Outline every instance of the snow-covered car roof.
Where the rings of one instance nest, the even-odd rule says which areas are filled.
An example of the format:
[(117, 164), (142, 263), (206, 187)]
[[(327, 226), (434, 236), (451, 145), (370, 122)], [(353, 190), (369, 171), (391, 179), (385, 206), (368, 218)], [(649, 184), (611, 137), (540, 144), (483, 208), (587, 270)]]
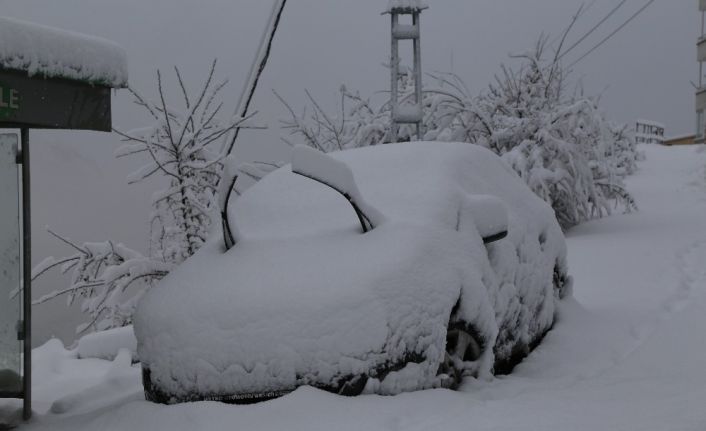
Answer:
[[(420, 143), (416, 142), (365, 148), (330, 154), (336, 159), (344, 162), (352, 168), (363, 196), (388, 219), (392, 221), (457, 229), (460, 201), (472, 207), (479, 195), (499, 196), (518, 213), (526, 213), (533, 218), (550, 215), (544, 206), (537, 207), (536, 202), (527, 202), (525, 185), (508, 166), (502, 163), (488, 150), (478, 146), (449, 143)], [(298, 237), (345, 230), (356, 230), (358, 225), (356, 216), (347, 203), (334, 191), (299, 175), (294, 174), (286, 167), (269, 175), (259, 186), (256, 192), (245, 194), (228, 210), (240, 236), (249, 239), (269, 239)]]
[(0, 69), (24, 72), (31, 76), (37, 75), (49, 78), (62, 78), (115, 88), (127, 87), (128, 77), (126, 54), (124, 50), (114, 43), (104, 39), (0, 16)]
[[(226, 252), (220, 238), (215, 238), (144, 296), (134, 317), (140, 357), (153, 385), (177, 401), (247, 395), (291, 390), (302, 384), (323, 385), (351, 375), (376, 375), (376, 371), (412, 362), (371, 384), (370, 391), (389, 394), (433, 386), (445, 351), (446, 333), (453, 308), (477, 331), (486, 348), (477, 365), (479, 374), (489, 374), (493, 366), (495, 339), (503, 329), (496, 316), (519, 316), (518, 303), (541, 310), (532, 325), (513, 330), (513, 340), (525, 340), (531, 331), (549, 327), (553, 319), (552, 273), (565, 254), (563, 238), (550, 207), (531, 193), (524, 183), (489, 150), (469, 144), (437, 143), (401, 143), (331, 154), (351, 167), (363, 197), (384, 215), (384, 222), (365, 235), (348, 202), (330, 188), (292, 172), (288, 165), (273, 172), (232, 203), (228, 211), (237, 231), (238, 244)], [(493, 224), (478, 206), (478, 195), (495, 195), (507, 204), (510, 227), (507, 243), (489, 257), (476, 221)], [(517, 275), (526, 286), (523, 293), (509, 294)], [(518, 245), (539, 255), (518, 261)], [(496, 276), (494, 265), (503, 270)]]

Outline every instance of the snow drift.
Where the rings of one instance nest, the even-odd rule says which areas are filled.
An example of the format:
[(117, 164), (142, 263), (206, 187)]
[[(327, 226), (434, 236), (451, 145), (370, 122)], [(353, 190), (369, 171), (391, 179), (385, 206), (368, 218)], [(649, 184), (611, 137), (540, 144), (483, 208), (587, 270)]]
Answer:
[[(272, 173), (234, 202), (228, 210), (239, 236), (237, 245), (226, 253), (217, 236), (144, 296), (133, 319), (148, 398), (162, 402), (214, 399), (234, 402), (275, 397), (302, 385), (311, 385), (345, 394), (368, 392), (390, 394), (442, 385), (447, 376), (442, 365), (449, 362), (447, 336), (451, 328), (471, 333), (479, 351), (468, 357), (463, 354), (450, 362), (465, 375), (487, 376), (494, 371), (507, 371), (530, 350), (552, 325), (557, 301), (570, 290), (564, 238), (551, 208), (533, 194), (516, 174), (488, 150), (469, 144), (441, 143), (407, 143), (359, 149), (331, 154), (351, 168), (361, 195), (384, 216), (383, 223), (363, 235), (355, 214), (337, 192), (310, 179), (294, 174), (288, 165)], [(480, 231), (491, 229), (500, 211), (497, 199), (503, 202), (509, 226), (507, 239), (485, 246)]]

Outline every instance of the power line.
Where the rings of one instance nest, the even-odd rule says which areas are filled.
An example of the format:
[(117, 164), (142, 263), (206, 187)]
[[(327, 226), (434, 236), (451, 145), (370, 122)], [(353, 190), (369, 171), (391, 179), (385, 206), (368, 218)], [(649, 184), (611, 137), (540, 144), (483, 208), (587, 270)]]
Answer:
[(560, 55), (558, 59), (562, 58), (574, 49), (587, 38), (592, 34), (603, 24), (619, 10), (628, 0), (623, 0), (602, 19), (592, 28), (586, 33), (576, 42), (568, 48)]
[[(584, 7), (585, 3), (582, 3), (574, 17), (577, 20), (581, 15), (586, 13), (596, 4), (597, 0), (593, 0), (589, 4), (589, 5)], [(564, 33), (557, 35), (552, 41), (551, 44), (553, 47), (558, 41), (562, 39)]]
[(626, 21), (620, 26), (582, 56), (568, 66), (569, 69), (581, 61), (600, 47), (625, 27), (645, 10), (656, 1), (654, 0), (650, 0)]
[[(234, 115), (244, 119), (247, 115), (249, 107), (252, 101), (260, 79), (270, 56), (274, 41), (275, 36), (279, 26), (287, 0), (275, 0), (268, 22), (264, 30), (253, 62), (238, 101), (237, 107)], [(241, 129), (239, 125), (227, 136), (222, 149), (225, 155), (231, 154), (233, 150)]]

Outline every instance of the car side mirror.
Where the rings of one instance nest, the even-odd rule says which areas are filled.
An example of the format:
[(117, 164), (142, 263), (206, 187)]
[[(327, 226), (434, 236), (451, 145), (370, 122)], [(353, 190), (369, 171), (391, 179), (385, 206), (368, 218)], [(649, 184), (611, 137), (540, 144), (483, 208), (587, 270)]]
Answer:
[[(503, 239), (508, 236), (509, 217), (507, 209), (504, 203), (498, 197), (487, 195), (469, 195), (464, 198), (462, 203), (461, 214), (473, 221), (472, 222), (486, 245)], [(463, 220), (460, 217), (459, 224), (459, 228)]]

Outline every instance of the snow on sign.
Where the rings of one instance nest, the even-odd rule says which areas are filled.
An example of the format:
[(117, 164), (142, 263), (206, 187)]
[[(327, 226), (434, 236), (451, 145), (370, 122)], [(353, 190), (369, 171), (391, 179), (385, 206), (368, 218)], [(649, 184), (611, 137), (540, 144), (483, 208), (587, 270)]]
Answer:
[(111, 131), (110, 88), (122, 88), (127, 86), (127, 67), (123, 50), (110, 42), (100, 39), (7, 18), (0, 17), (0, 122), (3, 126), (41, 128), (72, 129)]
[(126, 87), (128, 77), (125, 51), (115, 43), (99, 38), (0, 16), (0, 68), (24, 72), (32, 77), (39, 78), (64, 79), (105, 87), (120, 88)]

